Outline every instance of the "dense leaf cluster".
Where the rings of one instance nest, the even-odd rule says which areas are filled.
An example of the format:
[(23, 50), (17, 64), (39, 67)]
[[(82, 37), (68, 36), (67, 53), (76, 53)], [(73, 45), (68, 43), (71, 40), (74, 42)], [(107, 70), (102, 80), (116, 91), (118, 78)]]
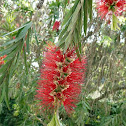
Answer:
[[(85, 125), (94, 126), (126, 126), (126, 117), (125, 119), (126, 111), (126, 65), (126, 15), (120, 17), (120, 25), (119, 23), (120, 30), (116, 31), (112, 31), (109, 24), (105, 24), (105, 22), (99, 18), (95, 9), (95, 2), (91, 0), (70, 0), (57, 0), (52, 2), (48, 2), (47, 6), (43, 5), (41, 9), (37, 10), (33, 5), (37, 4), (35, 0), (32, 3), (28, 0), (11, 0), (11, 3), (2, 0), (0, 3), (1, 8), (0, 9), (0, 56), (7, 55), (2, 66), (0, 66), (0, 125), (5, 126), (46, 126), (52, 118), (52, 113), (49, 111), (45, 111), (38, 106), (38, 102), (35, 98), (37, 82), (40, 75), (40, 70), (43, 59), (43, 51), (46, 51), (45, 47), (47, 42), (54, 42), (64, 50), (64, 54), (68, 47), (75, 49), (81, 61), (81, 55), (85, 54), (87, 57), (87, 70), (82, 92), (80, 96), (80, 102), (78, 103), (74, 113), (70, 115), (67, 115), (63, 106), (60, 109), (60, 117), (62, 122), (67, 126), (81, 126)], [(53, 31), (52, 29), (55, 21), (60, 21), (61, 26), (60, 26), (58, 31)], [(57, 44), (57, 38), (59, 39)]]

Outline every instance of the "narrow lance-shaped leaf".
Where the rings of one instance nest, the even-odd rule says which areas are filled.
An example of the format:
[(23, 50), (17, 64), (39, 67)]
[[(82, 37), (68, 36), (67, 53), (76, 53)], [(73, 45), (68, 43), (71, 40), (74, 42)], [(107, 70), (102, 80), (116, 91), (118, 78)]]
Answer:
[(79, 16), (77, 23), (77, 27), (76, 25), (77, 30), (74, 32), (77, 32), (78, 33), (77, 38), (78, 39), (77, 44), (79, 48), (78, 48), (81, 55), (81, 35), (82, 29), (82, 25), (83, 11), (83, 6), (80, 11)]
[(47, 126), (60, 126), (60, 121), (59, 123), (58, 117), (56, 113), (57, 112), (55, 112), (51, 121), (50, 120), (50, 124), (49, 122)]
[(9, 45), (15, 42), (16, 42), (14, 38), (13, 40), (11, 40), (7, 42), (6, 42), (2, 45), (0, 46), (3, 47)]
[(3, 100), (5, 95), (5, 85), (4, 83), (1, 87), (1, 92), (0, 101), (0, 105)]
[(118, 25), (119, 21), (117, 17), (116, 18), (115, 14), (112, 15), (112, 20), (111, 29), (114, 30), (120, 29)]
[(4, 98), (5, 96), (5, 101), (8, 108), (10, 111), (9, 102), (8, 95), (8, 91), (9, 87), (8, 89), (9, 81), (9, 73), (6, 78), (6, 83), (4, 84), (5, 88), (5, 94)]
[(88, 18), (87, 9), (87, 0), (84, 0), (84, 32), (86, 35), (87, 27), (87, 22)]
[(0, 50), (0, 56), (2, 56), (6, 54), (8, 54), (16, 48), (19, 43), (14, 43), (16, 44), (12, 45), (6, 49), (2, 50), (1, 52)]
[[(0, 84), (3, 88), (3, 91), (6, 93), (2, 93), (2, 96), (0, 100), (1, 101), (2, 101), (4, 97), (4, 99), (8, 108), (9, 108), (9, 104), (8, 99), (9, 101), (8, 94), (9, 84), (10, 80), (13, 75), (15, 68), (14, 66), (18, 66), (17, 65), (19, 61), (18, 59), (21, 52), (22, 48), (24, 44), (24, 40), (27, 32), (29, 29), (30, 28), (31, 28), (32, 23), (30, 23), (32, 22), (28, 23), (25, 25), (26, 26), (20, 29), (19, 30), (15, 39), (16, 40), (13, 40), (9, 42), (6, 43), (8, 44), (4, 44), (5, 48), (5, 49), (0, 51), (0, 55), (8, 54), (6, 55), (8, 56), (4, 59), (7, 60), (6, 64), (1, 67), (0, 71), (2, 75), (0, 77)], [(24, 49), (24, 54), (25, 66), (27, 66), (26, 64), (26, 53)], [(27, 67), (26, 68), (26, 73), (28, 73)], [(3, 86), (4, 84), (4, 88)], [(17, 43), (14, 43), (15, 42)]]
[(88, 12), (90, 20), (92, 19), (92, 0), (87, 0), (88, 8)]
[(34, 26), (35, 38), (37, 45), (39, 45), (39, 43), (37, 37), (35, 25)]
[(31, 27), (28, 31), (28, 34), (26, 36), (26, 47), (28, 54), (30, 52), (29, 49), (29, 42), (31, 30)]
[(76, 0), (73, 7), (72, 7), (65, 17), (63, 21), (62, 25), (65, 25), (68, 20), (72, 17), (72, 15), (74, 12), (78, 4), (78, 2), (81, 0)]
[(27, 61), (26, 54), (26, 50), (24, 45), (24, 51), (23, 49), (24, 55), (24, 61), (26, 70), (26, 74), (28, 74), (27, 62), (26, 59)]
[[(24, 25), (19, 28), (18, 28), (15, 30), (4, 35), (1, 37), (4, 37), (13, 33), (23, 28), (28, 25), (30, 24), (26, 24)], [(31, 23), (31, 22), (30, 21), (30, 23)]]
[(73, 27), (75, 24), (78, 18), (78, 15), (81, 8), (81, 3), (79, 2), (77, 6), (75, 12), (74, 10), (73, 16), (71, 20), (70, 24), (67, 31), (74, 30)]
[(66, 52), (69, 47), (70, 44), (72, 40), (71, 34), (70, 32), (66, 39), (64, 50), (64, 54)]

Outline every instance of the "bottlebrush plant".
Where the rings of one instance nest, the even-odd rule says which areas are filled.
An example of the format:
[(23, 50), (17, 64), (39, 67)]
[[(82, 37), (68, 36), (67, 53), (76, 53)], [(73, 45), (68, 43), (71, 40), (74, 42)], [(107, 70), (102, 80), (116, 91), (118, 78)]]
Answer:
[(55, 31), (55, 29), (58, 33), (59, 29), (60, 23), (59, 21), (55, 21), (55, 22), (53, 26), (53, 31)]
[(2, 56), (0, 58), (0, 66), (4, 64), (6, 62), (2, 59), (6, 58), (6, 55)]
[(58, 110), (61, 104), (63, 104), (65, 108), (66, 112), (70, 114), (74, 109), (77, 106), (75, 105), (78, 101), (78, 99), (80, 92), (81, 94), (81, 85), (83, 84), (84, 80), (84, 74), (85, 72), (86, 60), (83, 56), (81, 62), (77, 57), (74, 51), (75, 50), (66, 50), (68, 51), (64, 54), (60, 49), (56, 50), (56, 46), (50, 46), (49, 44), (48, 50), (44, 55), (44, 59), (43, 64), (41, 70), (41, 74), (40, 79), (38, 82), (38, 88), (36, 98), (40, 100), (40, 104), (42, 107), (42, 108), (54, 110), (54, 114), (55, 113), (53, 118), (49, 125), (53, 125), (52, 124), (54, 121), (53, 120), (57, 120), (58, 118), (56, 115), (58, 114)]
[(101, 17), (101, 19), (105, 18), (105, 20), (109, 21), (110, 23), (111, 17), (113, 22), (112, 26), (113, 24), (112, 29), (116, 30), (115, 29), (119, 27), (117, 25), (118, 21), (117, 16), (123, 15), (122, 14), (126, 9), (126, 0), (96, 0), (96, 1), (98, 12)]

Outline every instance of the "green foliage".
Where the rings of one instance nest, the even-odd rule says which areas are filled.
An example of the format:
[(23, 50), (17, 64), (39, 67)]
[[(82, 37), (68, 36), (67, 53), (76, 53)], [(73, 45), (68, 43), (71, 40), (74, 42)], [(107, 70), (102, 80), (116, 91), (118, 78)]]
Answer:
[[(18, 30), (16, 38), (7, 42), (3, 45), (2, 44), (3, 48), (4, 49), (0, 50), (0, 56), (7, 55), (6, 59), (5, 57), (6, 62), (7, 63), (1, 66), (3, 67), (0, 67), (0, 72), (1, 74), (0, 79), (0, 83), (3, 88), (2, 94), (1, 94), (2, 96), (0, 100), (1, 101), (2, 101), (4, 97), (7, 104), (7, 105), (9, 109), (8, 96), (8, 86), (10, 82), (10, 77), (11, 79), (13, 75), (15, 70), (18, 65), (19, 58), (21, 54), (21, 50), (22, 50), (26, 34), (31, 27), (32, 23), (30, 23), (32, 22), (28, 23), (23, 27), (19, 30)], [(28, 74), (26, 59), (26, 53), (24, 48), (24, 58), (26, 70), (26, 74)], [(28, 41), (26, 41), (27, 45), (27, 46), (29, 46)], [(5, 34), (4, 36), (6, 36)], [(28, 47), (27, 48), (29, 49)]]
[[(59, 37), (59, 41), (58, 46), (60, 47), (64, 47), (64, 52), (66, 52), (66, 51), (69, 47), (69, 46), (73, 44), (76, 50), (78, 57), (80, 57), (81, 51), (82, 49), (81, 44), (80, 40), (81, 41), (82, 25), (84, 26), (84, 31), (86, 35), (87, 28), (88, 14), (91, 20), (92, 16), (92, 0), (89, 0), (87, 3), (87, 0), (76, 0), (73, 7), (70, 10), (65, 17), (63, 21), (62, 26), (63, 27), (60, 33)], [(84, 23), (81, 22), (84, 21)]]
[(125, 126), (125, 122), (126, 120), (124, 114), (125, 116), (126, 111), (126, 107), (124, 107), (126, 104), (126, 102), (125, 101), (121, 102), (112, 104), (108, 102), (104, 107), (103, 105), (105, 104), (101, 103), (98, 103), (95, 107), (94, 105), (93, 114), (91, 118), (90, 121), (93, 125), (102, 126), (100, 125), (107, 126)]
[[(62, 105), (59, 111), (60, 119), (63, 126), (89, 126), (126, 126), (126, 86), (126, 47), (126, 21), (120, 25), (119, 24), (120, 30), (116, 31), (111, 31), (109, 25), (104, 25), (102, 21), (96, 15), (92, 0), (72, 0), (68, 2), (68, 0), (58, 0), (51, 2), (49, 2), (47, 6), (44, 5), (42, 9), (38, 10), (32, 6), (35, 1), (32, 3), (26, 0), (12, 0), (12, 5), (6, 0), (1, 4), (0, 17), (0, 56), (7, 55), (7, 56), (4, 60), (5, 64), (0, 67), (0, 126), (46, 126), (50, 121), (53, 118), (52, 123), (56, 123), (57, 117), (53, 117), (53, 113), (53, 112), (41, 110), (35, 97), (38, 79), (40, 75), (40, 70), (45, 49), (46, 43), (56, 41), (57, 36), (59, 39), (57, 45), (63, 48), (64, 52), (69, 48), (75, 48), (78, 56), (81, 60), (81, 55), (86, 54), (87, 60), (87, 67), (85, 79), (79, 101), (74, 112), (68, 115)], [(58, 32), (52, 30), (53, 25), (56, 20), (60, 21), (62, 25)]]
[(19, 111), (19, 108), (18, 103), (17, 105), (14, 99), (11, 99), (9, 103), (10, 109), (9, 111), (5, 103), (1, 104), (0, 109), (1, 107), (0, 116), (0, 125), (5, 126), (13, 126), (20, 125), (21, 122), (23, 118), (23, 114)]
[[(0, 113), (0, 126), (22, 126), (26, 125), (26, 126), (30, 125), (39, 126), (43, 126), (36, 118), (35, 116), (31, 117), (30, 116), (29, 114), (29, 120), (28, 117), (23, 113), (25, 112), (21, 111), (21, 107), (18, 103), (17, 105), (17, 101), (14, 99), (10, 99), (9, 106), (10, 106), (10, 110), (9, 111), (5, 103), (1, 104), (0, 109), (1, 110)], [(32, 118), (32, 122), (31, 120)]]

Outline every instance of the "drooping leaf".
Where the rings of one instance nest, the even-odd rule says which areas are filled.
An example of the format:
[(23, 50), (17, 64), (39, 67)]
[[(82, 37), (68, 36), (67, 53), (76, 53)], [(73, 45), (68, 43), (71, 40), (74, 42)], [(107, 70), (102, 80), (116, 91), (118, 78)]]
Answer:
[(34, 26), (35, 38), (37, 45), (39, 45), (38, 38), (37, 40), (37, 35), (35, 25)]
[(88, 8), (87, 4), (87, 0), (84, 0), (84, 32), (86, 35), (87, 27), (88, 14), (87, 11), (88, 13), (87, 8), (88, 10), (87, 6)]
[(90, 20), (92, 20), (92, 2), (94, 1), (90, 0), (87, 0), (88, 10), (88, 12)]
[(46, 125), (48, 126), (60, 126), (60, 123), (58, 118), (56, 112), (55, 112), (51, 121), (49, 121), (51, 122)]
[(119, 21), (117, 17), (116, 18), (115, 14), (112, 15), (112, 20), (111, 29), (114, 30), (120, 29), (118, 25)]
[[(63, 27), (59, 35), (59, 38), (58, 47), (62, 47), (64, 48), (64, 52), (71, 46), (76, 46), (78, 49), (77, 54), (78, 52), (78, 57), (81, 53), (81, 40), (82, 24), (82, 20), (84, 23), (83, 22), (84, 26), (84, 32), (86, 35), (87, 30), (88, 16), (88, 14), (91, 20), (92, 16), (92, 0), (86, 1), (88, 0), (75, 0), (75, 1), (74, 5), (66, 15), (63, 21), (62, 26)], [(77, 38), (74, 37), (76, 36)]]
[(28, 33), (26, 37), (26, 47), (28, 54), (30, 52), (29, 49), (29, 44), (31, 31), (31, 27), (28, 31)]
[[(1, 37), (4, 37), (13, 33), (23, 28), (28, 25), (29, 25), (29, 23), (27, 24), (26, 22), (26, 24), (20, 27), (15, 30), (4, 35)], [(31, 25), (31, 22), (30, 23)]]

